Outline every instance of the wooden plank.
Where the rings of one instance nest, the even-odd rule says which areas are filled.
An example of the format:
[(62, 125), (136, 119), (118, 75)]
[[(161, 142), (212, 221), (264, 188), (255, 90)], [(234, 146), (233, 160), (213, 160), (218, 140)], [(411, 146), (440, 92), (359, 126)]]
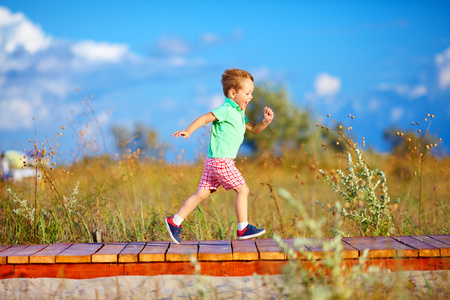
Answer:
[(440, 250), (440, 255), (445, 257), (450, 256), (450, 245), (440, 241), (427, 236), (422, 236), (414, 235), (412, 237), (424, 243), (428, 244), (437, 248)]
[(369, 249), (368, 256), (370, 258), (380, 258), (395, 257), (397, 252), (393, 249), (390, 249), (386, 244), (381, 241), (378, 241), (372, 237), (344, 237), (341, 239), (351, 246), (359, 251), (360, 256), (364, 255), (363, 254), (364, 250)]
[(419, 255), (419, 251), (416, 249), (401, 243), (391, 237), (379, 236), (372, 237), (380, 242), (384, 243), (386, 246), (386, 248), (393, 249), (396, 251), (396, 256), (399, 257), (416, 257)]
[(92, 262), (95, 263), (114, 263), (118, 262), (118, 256), (121, 252), (127, 245), (129, 243), (121, 242), (123, 243), (118, 242), (120, 243), (107, 243), (97, 252), (92, 255)]
[[(303, 241), (302, 244), (299, 244), (300, 241), (294, 238), (289, 238), (291, 239), (282, 239), (283, 242), (287, 244), (289, 248), (293, 249), (294, 253), (294, 257), (289, 257), (289, 255), (285, 255), (287, 259), (308, 259), (311, 254), (311, 252), (305, 245)], [(301, 240), (305, 241), (307, 239), (302, 238)]]
[(3, 264), (7, 264), (7, 257), (16, 253), (28, 247), (28, 245), (14, 245), (1, 252), (0, 253), (0, 265)]
[[(324, 247), (324, 243), (330, 244), (335, 239), (331, 238), (324, 238), (320, 239), (312, 238), (305, 238), (305, 245), (307, 253), (304, 254), (311, 254), (311, 259), (321, 259), (329, 257), (334, 255), (336, 249), (335, 247), (325, 250)], [(339, 256), (343, 259), (354, 259), (359, 257), (359, 251), (351, 246), (345, 242), (341, 240), (341, 244), (342, 248)], [(309, 258), (308, 256), (305, 258)]]
[(126, 263), (137, 262), (139, 261), (139, 253), (142, 251), (146, 244), (146, 242), (131, 242), (121, 251), (118, 257), (118, 261), (122, 263)]
[(69, 243), (63, 243), (51, 244), (47, 247), (41, 251), (34, 254), (29, 257), (29, 262), (38, 264), (36, 263), (52, 264), (56, 263), (56, 256), (66, 249), (72, 245), (72, 243), (67, 242)]
[(342, 259), (354, 259), (359, 258), (359, 252), (358, 250), (347, 243), (345, 241), (341, 240), (342, 245), (341, 256)]
[(246, 240), (232, 240), (231, 242), (233, 253), (233, 260), (247, 260), (245, 261), (254, 260), (258, 260), (259, 258), (259, 254), (254, 240), (252, 239), (248, 239)]
[(231, 246), (231, 242), (228, 240), (215, 240), (211, 241), (199, 241), (198, 260), (201, 261), (228, 261), (233, 259), (233, 255)]
[(146, 246), (143, 249), (139, 254), (139, 262), (161, 262), (165, 261), (165, 255), (169, 247), (170, 242), (166, 241), (150, 241), (152, 242), (147, 242)]
[(287, 259), (285, 254), (276, 242), (272, 239), (267, 238), (265, 239), (256, 239), (255, 241), (259, 254), (260, 260), (283, 260)]
[(326, 251), (323, 247), (323, 245), (325, 241), (324, 239), (304, 238), (305, 242), (305, 246), (308, 252), (311, 252), (311, 258), (314, 259), (321, 259), (329, 257), (333, 255), (333, 251), (331, 251), (331, 249)]
[(430, 237), (434, 239), (438, 240), (442, 242), (450, 245), (450, 235), (427, 235)]
[(50, 245), (46, 244), (43, 244), (45, 245), (31, 245), (19, 251), (12, 255), (8, 256), (7, 260), (8, 264), (25, 264), (29, 263), (29, 257), (34, 254), (44, 249), (48, 246)]
[(11, 247), (11, 245), (0, 245), (0, 252), (5, 250)]
[(395, 236), (394, 239), (410, 247), (417, 249), (419, 252), (419, 257), (433, 257), (440, 256), (440, 252), (438, 248), (422, 242), (410, 236)]
[(169, 261), (190, 261), (190, 256), (192, 256), (193, 255), (197, 260), (198, 256), (198, 241), (182, 241), (180, 242), (182, 243), (178, 244), (171, 243), (168, 250), (166, 254), (166, 260)]
[[(0, 279), (16, 277), (14, 278), (61, 278), (84, 279), (115, 276), (143, 276), (166, 275), (170, 274), (175, 275), (191, 275), (196, 273), (195, 266), (189, 262), (151, 262), (147, 263), (113, 263), (39, 264), (0, 265)], [(288, 264), (288, 260), (259, 260), (255, 261), (202, 261), (198, 262), (200, 269), (200, 274), (212, 276), (250, 276), (254, 274), (267, 275), (277, 275), (282, 274), (282, 268)], [(438, 257), (428, 258), (414, 257), (412, 258), (375, 258), (367, 260), (363, 272), (367, 271), (369, 266), (373, 265), (385, 269), (393, 271), (416, 271), (450, 270), (450, 257)], [(324, 266), (320, 266), (320, 261), (316, 262), (307, 260), (301, 260), (300, 263), (303, 268), (313, 271), (323, 267), (326, 273), (328, 267)], [(341, 260), (341, 266), (346, 266), (346, 270), (350, 270), (353, 265), (359, 264), (359, 260), (355, 259)]]
[(92, 254), (98, 251), (103, 245), (103, 243), (94, 243), (80, 244), (76, 243), (78, 244), (74, 244), (56, 256), (56, 263), (90, 263)]

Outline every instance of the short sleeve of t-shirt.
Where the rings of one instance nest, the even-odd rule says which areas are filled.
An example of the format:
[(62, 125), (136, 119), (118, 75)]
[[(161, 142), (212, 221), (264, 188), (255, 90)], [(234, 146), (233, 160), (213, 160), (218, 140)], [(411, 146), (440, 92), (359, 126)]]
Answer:
[(218, 120), (220, 122), (226, 119), (228, 112), (228, 108), (224, 105), (222, 105), (220, 106), (211, 112), (214, 114), (214, 115)]

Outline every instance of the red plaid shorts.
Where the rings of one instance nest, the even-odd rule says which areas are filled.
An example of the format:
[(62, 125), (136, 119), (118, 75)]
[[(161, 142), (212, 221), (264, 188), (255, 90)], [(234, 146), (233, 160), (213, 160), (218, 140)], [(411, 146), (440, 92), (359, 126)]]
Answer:
[(198, 189), (213, 190), (217, 190), (221, 184), (225, 190), (236, 189), (244, 185), (245, 181), (239, 170), (236, 168), (234, 160), (230, 158), (214, 158), (206, 157), (204, 165), (204, 171), (199, 184)]

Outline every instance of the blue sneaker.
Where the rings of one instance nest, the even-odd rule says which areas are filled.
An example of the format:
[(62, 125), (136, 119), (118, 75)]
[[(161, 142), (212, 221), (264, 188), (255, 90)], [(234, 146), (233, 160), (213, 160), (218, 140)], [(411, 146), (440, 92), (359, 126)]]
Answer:
[(256, 227), (249, 224), (248, 224), (246, 228), (245, 228), (241, 231), (238, 230), (237, 233), (237, 239), (239, 240), (243, 240), (257, 237), (262, 235), (266, 233), (265, 229), (264, 228), (260, 229), (256, 228)]
[(179, 235), (181, 234), (182, 226), (177, 226), (173, 221), (173, 216), (172, 216), (165, 219), (164, 220), (166, 227), (170, 235), (172, 241), (176, 244), (180, 244), (180, 240), (181, 242)]

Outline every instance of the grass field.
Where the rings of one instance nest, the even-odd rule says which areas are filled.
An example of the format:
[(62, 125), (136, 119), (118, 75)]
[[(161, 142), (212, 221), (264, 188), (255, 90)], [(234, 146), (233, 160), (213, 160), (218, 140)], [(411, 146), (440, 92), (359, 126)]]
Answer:
[[(360, 162), (354, 145), (350, 142), (344, 152), (335, 152), (325, 146), (305, 145), (296, 150), (283, 151), (283, 155), (276, 156), (269, 154), (252, 157), (237, 157), (236, 163), (250, 188), (249, 209), (249, 222), (267, 229), (266, 237), (274, 238), (337, 237), (330, 242), (340, 244), (340, 236), (378, 235), (449, 234), (449, 191), (450, 157), (433, 157), (427, 147), (421, 154), (415, 147), (409, 152), (379, 154), (366, 149)], [(193, 164), (186, 164), (180, 159), (174, 163), (147, 158), (138, 150), (113, 159), (107, 156), (86, 157), (77, 163), (69, 166), (53, 165), (52, 160), (42, 159), (34, 166), (42, 171), (42, 178), (31, 178), (21, 182), (3, 181), (0, 186), (0, 244), (38, 244), (64, 242), (96, 242), (169, 240), (162, 219), (176, 212), (186, 197), (195, 191), (203, 170), (203, 159)], [(269, 281), (263, 285), (273, 297), (293, 299), (303, 298), (338, 299), (363, 298), (379, 299), (390, 298), (418, 298), (445, 299), (449, 291), (447, 272), (424, 277), (422, 286), (417, 287), (415, 281), (401, 274), (375, 276), (360, 266), (347, 270), (341, 268), (338, 250), (335, 255), (327, 260), (314, 272), (303, 269), (297, 261), (291, 260), (276, 284)], [(183, 223), (183, 240), (197, 240), (235, 239), (237, 226), (234, 208), (235, 192), (220, 189), (198, 207)], [(193, 294), (186, 290), (190, 298), (220, 298), (216, 287), (203, 287)], [(50, 151), (44, 158), (55, 155), (52, 149), (40, 149)]]
[[(167, 240), (167, 236), (163, 223), (165, 217), (175, 213), (186, 197), (195, 191), (203, 169), (202, 160), (192, 165), (185, 164), (181, 161), (171, 164), (151, 159), (142, 159), (138, 152), (124, 155), (119, 161), (105, 157), (86, 158), (73, 166), (47, 168), (42, 179), (28, 179), (21, 182), (4, 181), (1, 185), (0, 192), (1, 227), (0, 240), (2, 244), (73, 242), (93, 242), (93, 231), (102, 233), (102, 241), (126, 241)], [(346, 155), (320, 149), (315, 152), (301, 150), (287, 152), (281, 157), (263, 155), (254, 158), (238, 157), (236, 162), (251, 190), (249, 202), (249, 221), (255, 225), (266, 227), (268, 237), (278, 234), (283, 237), (314, 237), (318, 233), (297, 225), (305, 212), (314, 220), (324, 219), (320, 235), (335, 236), (333, 214), (336, 201), (344, 207), (351, 208), (328, 184), (319, 172), (321, 168), (337, 181), (336, 169), (347, 170)], [(388, 207), (393, 217), (394, 235), (421, 234), (449, 234), (448, 216), (450, 210), (448, 205), (450, 162), (448, 157), (440, 158), (429, 156), (423, 164), (421, 181), (416, 173), (421, 166), (411, 159), (391, 154), (379, 154), (368, 151), (364, 154), (367, 165), (372, 169), (383, 170), (386, 175), (390, 199)], [(183, 238), (187, 240), (214, 239), (229, 239), (237, 237), (234, 207), (235, 192), (220, 188), (188, 217), (184, 224)], [(359, 223), (346, 218), (340, 229), (345, 236), (361, 235)], [(288, 191), (302, 207), (302, 212), (279, 194), (280, 188)], [(365, 209), (365, 201), (359, 201), (353, 208), (358, 210)], [(421, 202), (419, 223), (419, 199)]]

